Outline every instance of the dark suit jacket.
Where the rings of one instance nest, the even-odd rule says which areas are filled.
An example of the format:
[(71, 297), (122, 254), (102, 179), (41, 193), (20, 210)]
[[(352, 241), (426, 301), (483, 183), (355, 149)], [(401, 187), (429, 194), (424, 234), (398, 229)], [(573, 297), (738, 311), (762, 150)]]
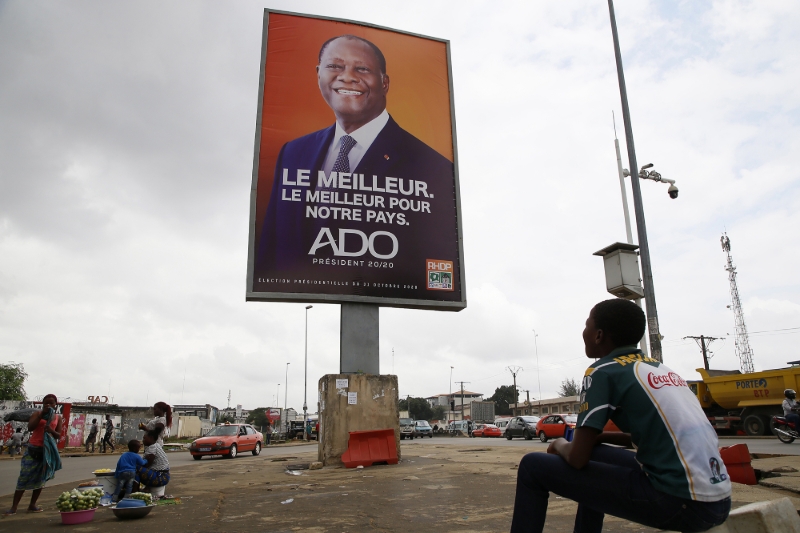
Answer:
[[(387, 294), (373, 287), (364, 287), (363, 283), (383, 283), (413, 286), (418, 288), (401, 290), (394, 296), (447, 300), (460, 300), (460, 291), (430, 291), (426, 289), (425, 259), (453, 260), (456, 274), (459, 270), (453, 163), (403, 129), (391, 117), (352, 173), (364, 174), (368, 185), (375, 174), (382, 183), (386, 176), (426, 182), (430, 198), (337, 189), (341, 192), (372, 194), (384, 196), (385, 207), (382, 211), (405, 214), (408, 225), (366, 222), (365, 211), (376, 207), (362, 207), (362, 222), (306, 218), (306, 190), (315, 191), (317, 183), (317, 173), (322, 167), (335, 132), (335, 125), (288, 142), (283, 146), (277, 161), (272, 191), (256, 252), (254, 287), (256, 291), (286, 291), (287, 287), (261, 281), (278, 276), (316, 280), (362, 282), (351, 293), (366, 295)], [(330, 247), (321, 248), (312, 257), (309, 252), (321, 227), (329, 227), (335, 239), (339, 228), (357, 229), (368, 235), (378, 230), (392, 232), (399, 241), (399, 253), (391, 261), (392, 267), (349, 267), (312, 264), (312, 258), (335, 258)], [(389, 198), (394, 197), (430, 202), (430, 213), (402, 211), (396, 207), (389, 209)], [(310, 170), (311, 188), (282, 185), (283, 169), (288, 169), (288, 174), (293, 181), (298, 168)], [(311, 285), (301, 292), (328, 293), (340, 291), (342, 286)], [(284, 189), (302, 189), (302, 202), (282, 201)], [(367, 262), (376, 259), (367, 252), (364, 256), (353, 258)], [(289, 286), (288, 292), (298, 291), (297, 286)], [(456, 275), (453, 286), (459, 287)]]

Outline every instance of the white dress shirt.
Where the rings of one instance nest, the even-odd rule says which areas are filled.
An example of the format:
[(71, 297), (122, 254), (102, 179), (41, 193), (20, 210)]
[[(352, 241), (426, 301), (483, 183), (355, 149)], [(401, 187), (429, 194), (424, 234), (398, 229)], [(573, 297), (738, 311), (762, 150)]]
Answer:
[(341, 145), (341, 140), (344, 135), (348, 135), (354, 139), (357, 143), (350, 151), (348, 155), (349, 164), (351, 172), (357, 167), (366, 152), (387, 123), (390, 117), (385, 108), (380, 115), (368, 123), (348, 134), (344, 130), (337, 121), (336, 123), (335, 134), (326, 156), (322, 169), (328, 177), (331, 172), (339, 153)]

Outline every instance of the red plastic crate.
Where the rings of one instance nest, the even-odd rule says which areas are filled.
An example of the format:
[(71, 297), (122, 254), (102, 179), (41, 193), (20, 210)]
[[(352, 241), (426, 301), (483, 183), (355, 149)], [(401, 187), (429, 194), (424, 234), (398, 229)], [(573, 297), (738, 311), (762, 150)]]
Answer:
[(354, 468), (358, 466), (371, 466), (376, 463), (397, 464), (398, 460), (395, 433), (393, 429), (383, 429), (381, 430), (359, 431), (349, 432), (348, 448), (341, 457), (343, 464), (348, 468)]

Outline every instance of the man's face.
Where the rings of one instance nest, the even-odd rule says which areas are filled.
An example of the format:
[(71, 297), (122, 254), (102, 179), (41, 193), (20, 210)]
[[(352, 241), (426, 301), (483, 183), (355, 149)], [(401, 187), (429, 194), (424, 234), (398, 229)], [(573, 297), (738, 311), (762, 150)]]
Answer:
[(317, 69), (319, 86), (322, 96), (335, 113), (337, 119), (348, 132), (353, 131), (377, 117), (386, 108), (386, 97), (389, 87), (389, 78), (381, 73), (378, 60), (372, 49), (365, 43), (356, 39), (339, 38), (330, 43), (325, 50)]
[(585, 323), (585, 328), (583, 332), (583, 339), (585, 347), (585, 352), (588, 358), (593, 358), (602, 357), (598, 353), (598, 340), (600, 339), (599, 335), (602, 335), (602, 331), (597, 328), (595, 324), (594, 314), (594, 310), (592, 310)]

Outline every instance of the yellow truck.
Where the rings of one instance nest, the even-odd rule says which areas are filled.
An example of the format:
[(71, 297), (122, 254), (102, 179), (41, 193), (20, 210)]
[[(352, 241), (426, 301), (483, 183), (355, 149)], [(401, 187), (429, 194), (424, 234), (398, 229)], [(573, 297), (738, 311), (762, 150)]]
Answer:
[(792, 362), (790, 367), (745, 374), (738, 371), (697, 369), (702, 377), (702, 381), (688, 381), (689, 386), (697, 397), (710, 422), (718, 431), (743, 432), (748, 436), (767, 435), (771, 434), (771, 416), (783, 413), (781, 405), (784, 398), (784, 389), (798, 390), (800, 386), (800, 362)]

